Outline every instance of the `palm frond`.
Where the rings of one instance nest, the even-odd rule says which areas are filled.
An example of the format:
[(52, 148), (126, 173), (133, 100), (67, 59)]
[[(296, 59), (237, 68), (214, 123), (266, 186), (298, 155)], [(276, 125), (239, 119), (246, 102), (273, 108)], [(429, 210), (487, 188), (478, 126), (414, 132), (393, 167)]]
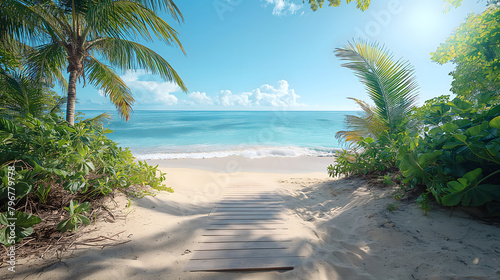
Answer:
[(46, 82), (51, 84), (55, 81), (58, 81), (62, 88), (66, 90), (68, 86), (66, 79), (61, 70), (66, 64), (66, 53), (64, 47), (54, 42), (53, 43), (42, 45), (35, 48), (27, 54), (27, 68), (32, 78), (35, 80)]
[(107, 123), (111, 120), (111, 116), (109, 113), (105, 112), (97, 116), (90, 118), (89, 118), (82, 120), (82, 122), (95, 123), (104, 124), (102, 123)]
[(12, 37), (17, 39), (22, 38), (30, 38), (32, 39), (38, 35), (37, 33), (38, 29), (35, 21), (38, 21), (38, 16), (32, 12), (29, 6), (29, 3), (25, 3), (24, 1), (12, 0), (2, 0), (0, 3), (0, 37), (3, 37), (3, 35), (7, 34)]
[(379, 119), (387, 125), (392, 131), (397, 129), (416, 102), (418, 85), (417, 86), (413, 68), (409, 62), (399, 60), (395, 61), (392, 55), (384, 48), (375, 43), (370, 44), (356, 41), (342, 48), (336, 48), (336, 56), (343, 60), (350, 61), (342, 65), (347, 68), (353, 70), (355, 74), (366, 87), (368, 94), (375, 104), (374, 111)]
[(389, 128), (384, 124), (377, 118), (373, 108), (367, 103), (361, 100), (354, 98), (347, 98), (356, 102), (363, 111), (358, 116), (352, 115), (346, 115), (345, 122), (348, 130), (342, 131), (337, 132), (335, 136), (337, 139), (342, 140), (348, 142), (350, 146), (354, 145), (362, 138), (371, 137), (376, 140), (379, 133)]
[(12, 114), (15, 114), (23, 116), (29, 114), (37, 116), (43, 114), (47, 108), (47, 107), (51, 105), (51, 99), (54, 93), (45, 86), (31, 79), (29, 76), (22, 72), (16, 72), (12, 73), (4, 73), (0, 74), (0, 90), (1, 94), (0, 107), (3, 108)]
[[(140, 36), (149, 41), (154, 41), (150, 32), (151, 30), (156, 37), (170, 45), (174, 44), (179, 46), (184, 53), (184, 50), (178, 37), (178, 33), (152, 10), (141, 4), (142, 1), (111, 1), (107, 0), (100, 3), (91, 9), (86, 15), (86, 22), (93, 24), (87, 27), (85, 34), (92, 34), (94, 38), (106, 37), (117, 38), (133, 38)], [(159, 1), (150, 1), (153, 2), (161, 2)]]
[(139, 2), (141, 3), (149, 9), (156, 10), (154, 9), (159, 8), (161, 10), (165, 9), (177, 22), (184, 21), (183, 15), (182, 14), (180, 10), (176, 5), (173, 0), (134, 0), (135, 2)]
[(50, 109), (49, 113), (51, 113), (60, 112), (63, 107), (67, 102), (67, 97), (65, 96), (61, 97), (59, 97), (54, 105)]
[(175, 83), (186, 93), (187, 89), (180, 77), (167, 61), (154, 51), (144, 46), (137, 43), (121, 39), (111, 38), (104, 38), (94, 43), (91, 47), (105, 57), (113, 66), (127, 70), (137, 68), (147, 70), (154, 74), (159, 74), (162, 78)]
[(88, 60), (87, 75), (89, 82), (103, 91), (104, 95), (110, 98), (110, 99), (117, 109), (120, 115), (128, 121), (132, 112), (132, 107), (134, 100), (130, 91), (130, 90), (119, 76), (111, 69), (94, 58), (92, 57)]

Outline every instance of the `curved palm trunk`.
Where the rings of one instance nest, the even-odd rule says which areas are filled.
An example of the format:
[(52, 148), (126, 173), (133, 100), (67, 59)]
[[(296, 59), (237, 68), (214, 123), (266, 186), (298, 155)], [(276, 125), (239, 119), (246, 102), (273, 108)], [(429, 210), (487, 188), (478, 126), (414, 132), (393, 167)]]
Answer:
[(69, 72), (71, 73), (70, 74), (68, 86), (67, 107), (66, 114), (66, 120), (72, 127), (74, 124), (75, 109), (76, 97), (76, 90), (77, 76), (77, 72), (78, 71), (74, 70)]

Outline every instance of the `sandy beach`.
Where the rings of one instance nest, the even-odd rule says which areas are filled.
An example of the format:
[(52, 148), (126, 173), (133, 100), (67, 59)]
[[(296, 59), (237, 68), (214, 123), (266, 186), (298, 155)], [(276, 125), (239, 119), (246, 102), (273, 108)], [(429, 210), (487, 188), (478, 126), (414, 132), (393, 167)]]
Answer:
[[(175, 189), (175, 193), (160, 193), (155, 196), (136, 199), (127, 208), (128, 200), (120, 193), (107, 205), (114, 217), (99, 217), (97, 223), (82, 229), (87, 233), (82, 238), (110, 237), (117, 241), (130, 241), (122, 245), (102, 247), (74, 246), (62, 254), (61, 261), (54, 255), (20, 261), (16, 267), (16, 273), (2, 271), (2, 279), (246, 279), (418, 279), (500, 279), (500, 228), (470, 219), (466, 213), (435, 207), (426, 217), (414, 202), (399, 202), (397, 210), (389, 211), (386, 205), (398, 203), (392, 196), (393, 189), (371, 186), (361, 179), (348, 179), (328, 178), (326, 168), (333, 158), (268, 158), (251, 160), (237, 157), (207, 159), (148, 161), (167, 172), (166, 185)], [(287, 226), (292, 229), (298, 249), (305, 255), (303, 265), (290, 271), (244, 272), (185, 272), (184, 268), (201, 232), (208, 221), (208, 214), (216, 201), (231, 187), (248, 188), (265, 188), (279, 193), (292, 217)]]

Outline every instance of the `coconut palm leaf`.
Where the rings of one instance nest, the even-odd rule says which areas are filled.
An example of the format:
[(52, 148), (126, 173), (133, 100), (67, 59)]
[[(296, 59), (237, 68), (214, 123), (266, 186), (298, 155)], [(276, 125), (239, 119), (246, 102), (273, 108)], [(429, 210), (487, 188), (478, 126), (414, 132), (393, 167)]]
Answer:
[(98, 41), (88, 47), (106, 58), (113, 66), (128, 69), (138, 68), (147, 70), (154, 74), (158, 74), (163, 78), (169, 81), (174, 81), (185, 93), (187, 89), (180, 77), (167, 61), (158, 54), (150, 49), (137, 43), (121, 39), (111, 38), (106, 38)]
[(119, 76), (107, 66), (94, 58), (90, 58), (88, 62), (87, 71), (87, 76), (90, 82), (95, 86), (100, 88), (105, 96), (109, 97), (111, 101), (115, 106), (121, 116), (127, 120), (129, 120), (132, 112), (132, 107), (134, 100), (130, 91), (130, 90)]
[(56, 94), (48, 89), (49, 88), (30, 78), (30, 76), (22, 72), (15, 72), (11, 73), (0, 73), (0, 107), (6, 109), (3, 111), (13, 116), (14, 115), (24, 116), (28, 114), (39, 116), (46, 112), (51, 110), (56, 103), (55, 100)]
[(355, 144), (362, 138), (373, 137), (371, 138), (377, 139), (377, 135), (388, 128), (386, 125), (379, 121), (374, 111), (374, 108), (367, 103), (361, 100), (354, 98), (347, 98), (356, 102), (363, 111), (359, 116), (351, 115), (346, 115), (345, 122), (347, 129), (346, 131), (338, 131), (335, 136), (337, 139), (342, 140), (348, 142), (351, 146)]
[(109, 113), (105, 112), (101, 114), (100, 114), (97, 116), (83, 120), (81, 121), (83, 122), (95, 124), (97, 123), (102, 124), (106, 122), (106, 123), (110, 121), (111, 120), (111, 116)]
[(48, 43), (50, 44), (45, 44), (32, 49), (26, 53), (27, 57), (27, 67), (32, 79), (52, 84), (55, 80), (59, 82), (63, 89), (67, 90), (68, 86), (66, 79), (61, 71), (61, 67), (66, 64), (66, 58), (64, 52), (64, 47), (56, 43)]
[(374, 111), (377, 118), (388, 127), (391, 132), (396, 132), (399, 128), (412, 108), (415, 104), (417, 96), (417, 85), (413, 68), (408, 62), (399, 60), (395, 61), (392, 56), (384, 47), (374, 43), (370, 44), (356, 41), (342, 48), (336, 49), (336, 56), (343, 60), (350, 61), (341, 65), (354, 71), (356, 75), (365, 86), (369, 96), (375, 104)]
[(100, 38), (103, 37), (118, 38), (135, 37), (139, 35), (144, 39), (151, 42), (153, 39), (150, 30), (155, 36), (169, 45), (176, 44), (184, 51), (182, 46), (178, 37), (178, 33), (152, 10), (139, 3), (141, 1), (120, 1), (104, 1), (92, 7), (86, 15), (86, 22), (92, 22), (92, 25), (88, 25), (83, 33), (83, 36), (90, 34), (94, 37)]

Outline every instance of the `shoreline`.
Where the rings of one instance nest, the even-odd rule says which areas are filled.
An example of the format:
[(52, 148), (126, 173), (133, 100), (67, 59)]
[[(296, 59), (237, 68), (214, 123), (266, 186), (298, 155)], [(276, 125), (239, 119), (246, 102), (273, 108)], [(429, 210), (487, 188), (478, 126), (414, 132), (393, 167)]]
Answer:
[(281, 174), (302, 173), (322, 173), (327, 174), (327, 167), (335, 162), (335, 157), (319, 157), (311, 156), (289, 157), (269, 157), (252, 159), (241, 156), (227, 156), (229, 157), (198, 159), (166, 159), (144, 160), (151, 165), (158, 165), (161, 169), (176, 168), (185, 168), (209, 171), (213, 172), (232, 173), (277, 173)]

